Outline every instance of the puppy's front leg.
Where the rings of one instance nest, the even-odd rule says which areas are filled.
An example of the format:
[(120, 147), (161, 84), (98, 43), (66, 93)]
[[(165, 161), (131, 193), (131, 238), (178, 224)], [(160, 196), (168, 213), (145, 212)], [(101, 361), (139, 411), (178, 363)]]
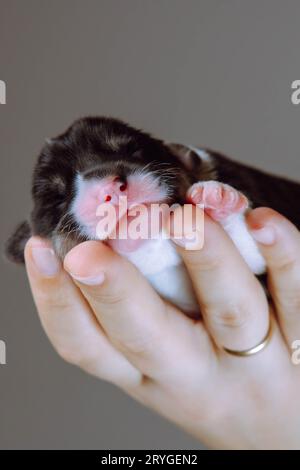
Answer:
[(244, 215), (249, 207), (249, 202), (245, 195), (228, 185), (217, 181), (205, 181), (196, 183), (188, 190), (187, 197), (188, 202), (201, 205), (209, 216), (221, 224), (235, 244), (250, 268), (256, 274), (262, 274), (265, 270), (265, 262), (254, 240), (248, 230)]

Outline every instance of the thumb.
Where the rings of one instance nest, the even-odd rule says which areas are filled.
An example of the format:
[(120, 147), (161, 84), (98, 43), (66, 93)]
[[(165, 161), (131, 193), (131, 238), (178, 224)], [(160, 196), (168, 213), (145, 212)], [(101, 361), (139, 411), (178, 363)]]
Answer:
[(79, 287), (106, 333), (113, 343), (139, 367), (147, 368), (150, 362), (162, 362), (162, 352), (168, 330), (165, 304), (135, 267), (128, 261), (120, 256), (103, 243), (96, 241), (87, 241), (73, 248), (67, 255), (64, 261), (64, 266)]

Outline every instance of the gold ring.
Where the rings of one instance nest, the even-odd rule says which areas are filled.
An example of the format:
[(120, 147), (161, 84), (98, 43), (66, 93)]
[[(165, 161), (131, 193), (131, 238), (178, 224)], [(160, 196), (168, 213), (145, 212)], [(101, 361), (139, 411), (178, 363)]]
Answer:
[(270, 317), (269, 326), (267, 333), (261, 342), (255, 346), (249, 349), (239, 351), (228, 349), (230, 348), (223, 347), (223, 350), (227, 352), (229, 354), (240, 357), (245, 357), (253, 355), (263, 350), (269, 343), (272, 336), (273, 326), (273, 321)]

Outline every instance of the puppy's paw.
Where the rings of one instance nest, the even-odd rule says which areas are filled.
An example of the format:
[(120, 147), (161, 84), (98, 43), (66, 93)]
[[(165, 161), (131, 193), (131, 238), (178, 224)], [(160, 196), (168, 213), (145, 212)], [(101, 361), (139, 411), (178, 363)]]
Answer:
[(215, 181), (205, 181), (203, 182), (198, 182), (192, 185), (188, 191), (187, 196), (187, 201), (196, 204), (203, 205), (205, 212), (217, 221), (221, 221), (225, 219), (230, 215), (244, 213), (249, 206), (248, 199), (243, 194), (227, 184)]

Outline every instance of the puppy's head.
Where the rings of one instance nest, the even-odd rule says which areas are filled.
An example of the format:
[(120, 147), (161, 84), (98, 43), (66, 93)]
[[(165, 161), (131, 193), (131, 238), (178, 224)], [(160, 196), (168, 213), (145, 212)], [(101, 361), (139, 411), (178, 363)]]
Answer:
[(157, 203), (161, 202), (172, 203), (176, 202), (183, 203), (186, 191), (191, 183), (199, 178), (200, 159), (185, 147), (165, 144), (161, 141), (116, 119), (102, 117), (78, 119), (64, 134), (48, 141), (42, 150), (34, 171), (32, 192), (34, 205), (30, 223), (20, 226), (7, 245), (8, 256), (15, 261), (22, 261), (25, 242), (32, 233), (52, 240), (58, 253), (62, 256), (75, 244), (87, 239), (97, 239), (96, 231), (97, 221), (97, 207), (103, 203), (117, 204), (120, 196), (127, 196), (128, 205)]

